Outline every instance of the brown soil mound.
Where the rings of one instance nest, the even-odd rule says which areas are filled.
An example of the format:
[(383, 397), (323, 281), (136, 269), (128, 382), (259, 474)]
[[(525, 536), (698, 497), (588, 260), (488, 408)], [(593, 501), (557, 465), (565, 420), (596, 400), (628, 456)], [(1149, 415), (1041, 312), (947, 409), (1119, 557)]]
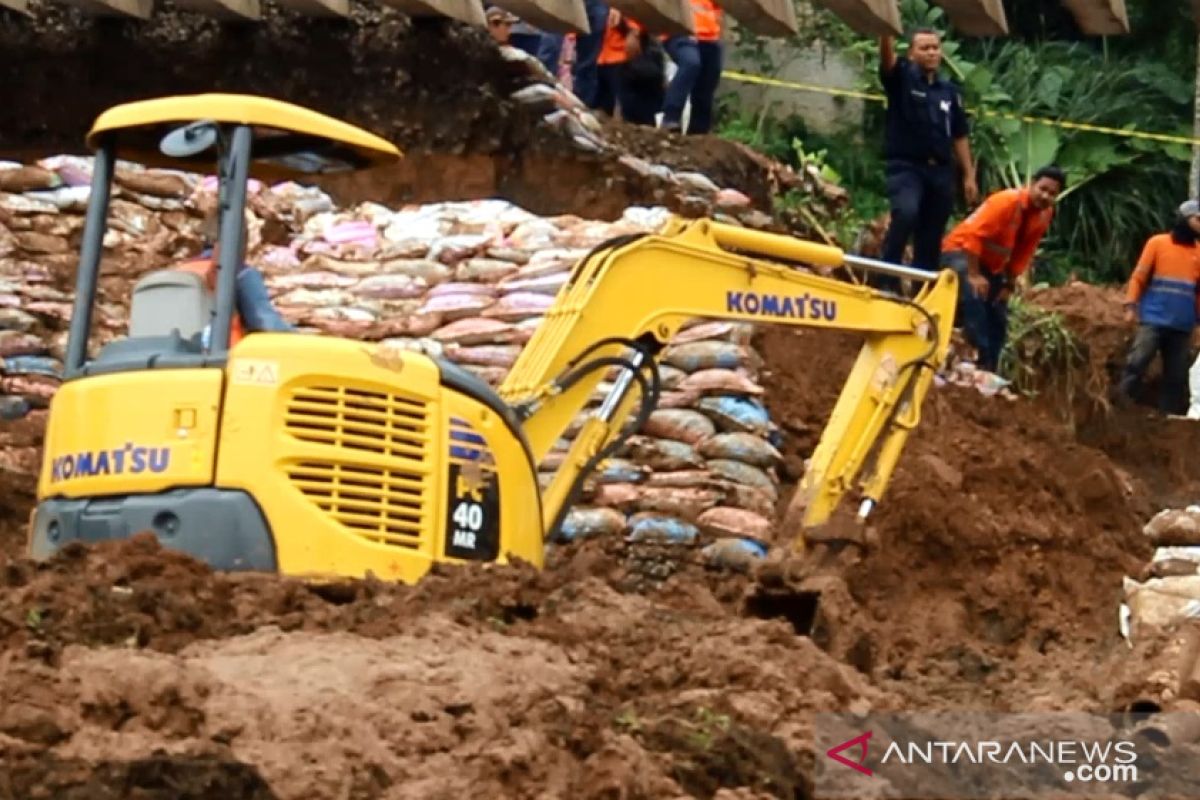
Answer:
[[(812, 713), (827, 710), (971, 707), (1001, 710), (1121, 710), (1143, 695), (1161, 642), (1143, 642), (1131, 653), (1116, 632), (1122, 575), (1135, 574), (1149, 552), (1139, 528), (1162, 498), (1134, 464), (1074, 436), (1051, 407), (948, 387), (936, 390), (872, 524), (869, 548), (844, 550), (814, 576), (811, 559), (767, 563), (753, 576), (716, 572), (685, 562), (665, 581), (647, 580), (625, 542), (599, 539), (555, 550), (544, 572), (515, 566), (440, 568), (415, 588), (358, 580), (318, 586), (266, 576), (217, 574), (146, 539), (69, 551), (48, 564), (0, 561), (0, 748), (18, 787), (78, 796), (115, 796), (178, 787), (174, 796), (351, 797), (531, 796), (610, 797), (713, 797), (740, 788), (747, 797), (809, 797), (813, 762)], [(792, 471), (814, 444), (856, 350), (851, 337), (765, 328), (757, 343), (772, 371), (764, 379), (773, 416), (784, 428)], [(1147, 432), (1166, 440), (1162, 422), (1143, 417)]]

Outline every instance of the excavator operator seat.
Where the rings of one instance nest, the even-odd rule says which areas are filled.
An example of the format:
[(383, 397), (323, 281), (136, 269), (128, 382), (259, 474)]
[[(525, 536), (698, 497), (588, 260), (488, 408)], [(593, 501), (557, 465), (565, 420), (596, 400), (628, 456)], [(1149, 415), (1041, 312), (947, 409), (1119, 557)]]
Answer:
[(213, 299), (200, 275), (183, 270), (163, 269), (148, 274), (138, 281), (134, 288), (131, 301), (129, 332), (130, 338), (170, 336), (175, 329), (183, 339), (189, 339), (198, 334), (210, 323), (213, 311)]

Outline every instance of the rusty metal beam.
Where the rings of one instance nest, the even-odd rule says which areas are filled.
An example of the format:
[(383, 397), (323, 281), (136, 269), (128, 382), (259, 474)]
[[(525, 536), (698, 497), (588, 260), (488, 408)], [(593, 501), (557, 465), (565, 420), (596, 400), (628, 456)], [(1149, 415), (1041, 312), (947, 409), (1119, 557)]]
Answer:
[(492, 0), (493, 3), (519, 17), (523, 21), (544, 31), (559, 33), (577, 32), (582, 33), (590, 32), (584, 0)]
[(433, 17), (447, 17), (480, 27), (486, 27), (486, 21), (481, 0), (376, 0), (381, 4), (395, 9), (412, 17), (422, 18)]
[(813, 0), (814, 3), (831, 11), (858, 33), (869, 36), (902, 35), (902, 25), (897, 0)]
[(153, 0), (62, 0), (65, 4), (78, 9), (88, 15), (99, 17), (130, 17), (145, 20), (150, 18), (153, 8)]
[(1063, 4), (1072, 13), (1081, 29), (1087, 34), (1096, 35), (1123, 35), (1131, 32), (1124, 0), (1062, 0)]
[(961, 34), (971, 36), (1006, 36), (1009, 32), (1005, 11), (1001, 0), (933, 0), (944, 9), (954, 29)]
[(325, 17), (348, 17), (350, 13), (349, 0), (278, 0), (279, 4), (285, 8), (310, 16)]
[(609, 6), (631, 17), (644, 26), (653, 34), (681, 34), (685, 35), (694, 33), (694, 23), (690, 0), (609, 0)]
[(183, 9), (224, 20), (236, 21), (256, 21), (261, 19), (261, 9), (260, 0), (175, 0), (175, 5)]
[(774, 37), (786, 37), (794, 35), (798, 30), (798, 22), (794, 3), (790, 0), (722, 0), (722, 7), (727, 14), (737, 20), (741, 27), (761, 36)]

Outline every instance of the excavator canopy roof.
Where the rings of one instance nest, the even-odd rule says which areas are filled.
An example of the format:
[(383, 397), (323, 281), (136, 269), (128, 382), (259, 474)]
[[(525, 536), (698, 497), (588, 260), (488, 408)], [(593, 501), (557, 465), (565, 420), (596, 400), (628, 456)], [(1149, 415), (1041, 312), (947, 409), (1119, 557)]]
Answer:
[(117, 157), (143, 163), (181, 168), (212, 164), (213, 156), (202, 153), (181, 157), (168, 157), (159, 149), (163, 136), (181, 125), (205, 121), (233, 125), (247, 125), (253, 129), (254, 139), (251, 174), (263, 177), (280, 178), (298, 175), (365, 169), (397, 160), (403, 155), (393, 144), (353, 125), (287, 102), (259, 96), (211, 93), (207, 94), (167, 97), (132, 102), (112, 107), (99, 115), (86, 139), (89, 148), (99, 148), (106, 134), (115, 134)]

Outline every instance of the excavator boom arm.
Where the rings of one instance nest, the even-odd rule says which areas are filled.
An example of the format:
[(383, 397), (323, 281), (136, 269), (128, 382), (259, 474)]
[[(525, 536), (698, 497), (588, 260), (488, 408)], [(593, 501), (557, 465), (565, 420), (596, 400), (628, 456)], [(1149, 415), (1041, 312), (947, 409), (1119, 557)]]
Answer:
[(689, 319), (699, 317), (861, 332), (866, 338), (802, 480), (803, 526), (810, 528), (824, 523), (872, 456), (875, 470), (864, 482), (864, 494), (873, 503), (881, 497), (908, 433), (916, 426), (922, 401), (948, 349), (957, 292), (957, 277), (948, 269), (934, 276), (913, 301), (769, 260), (839, 267), (850, 258), (837, 248), (709, 221), (673, 221), (662, 233), (607, 243), (579, 262), (499, 390), (503, 398), (521, 412), (534, 459), (540, 463), (582, 410), (615, 364), (626, 366), (598, 413), (585, 421), (545, 495), (544, 510), (547, 533), (554, 533), (583, 478), (619, 434), (648, 385), (635, 368), (645, 367)]

